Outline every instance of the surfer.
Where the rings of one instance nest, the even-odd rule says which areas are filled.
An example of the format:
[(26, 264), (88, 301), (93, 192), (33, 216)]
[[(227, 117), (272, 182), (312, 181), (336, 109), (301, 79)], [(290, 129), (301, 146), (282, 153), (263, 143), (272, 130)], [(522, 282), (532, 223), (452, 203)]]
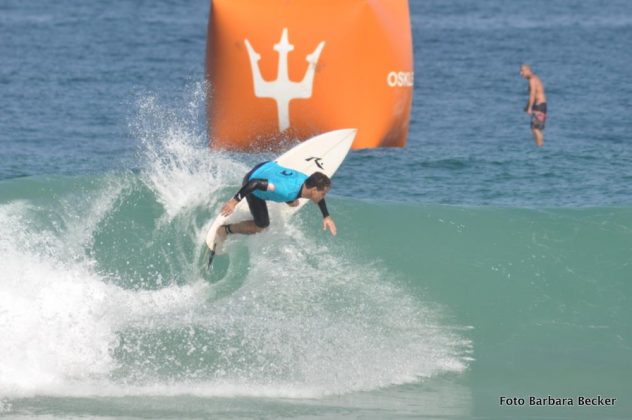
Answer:
[(332, 235), (336, 235), (336, 225), (328, 212), (324, 198), (331, 188), (331, 181), (328, 176), (320, 172), (316, 172), (309, 176), (298, 171), (280, 166), (275, 162), (263, 162), (247, 173), (243, 181), (242, 188), (228, 201), (224, 205), (220, 211), (223, 216), (229, 216), (241, 200), (246, 198), (253, 219), (233, 224), (220, 225), (216, 233), (222, 240), (229, 234), (252, 234), (260, 232), (269, 226), (269, 219), (266, 201), (285, 202), (292, 207), (298, 206), (300, 198), (305, 198), (317, 203), (323, 216), (323, 230), (328, 229)]
[(547, 107), (546, 98), (542, 81), (533, 71), (529, 65), (523, 64), (520, 68), (520, 75), (529, 82), (529, 98), (524, 111), (531, 115), (531, 129), (537, 146), (543, 146), (543, 132), (545, 125), (547, 114)]

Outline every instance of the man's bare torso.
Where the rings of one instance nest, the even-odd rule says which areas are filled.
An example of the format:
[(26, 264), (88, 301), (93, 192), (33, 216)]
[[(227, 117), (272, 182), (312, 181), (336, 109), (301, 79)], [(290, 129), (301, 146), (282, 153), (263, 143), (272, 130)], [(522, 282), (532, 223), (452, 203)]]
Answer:
[(529, 79), (529, 84), (530, 94), (533, 94), (535, 99), (534, 103), (538, 104), (541, 103), (546, 103), (546, 96), (544, 92), (544, 87), (542, 82), (539, 77), (534, 74)]

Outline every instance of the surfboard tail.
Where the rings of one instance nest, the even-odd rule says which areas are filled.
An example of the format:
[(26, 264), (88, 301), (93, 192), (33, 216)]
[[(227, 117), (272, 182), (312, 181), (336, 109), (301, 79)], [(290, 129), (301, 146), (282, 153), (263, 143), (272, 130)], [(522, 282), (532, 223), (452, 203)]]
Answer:
[(306, 0), (289, 2), (280, 0), (212, 0), (208, 31), (206, 73), (210, 86), (207, 104), (209, 135), (212, 147), (243, 150), (262, 149), (277, 145), (284, 138), (308, 138), (316, 134), (350, 126), (359, 128), (353, 144), (354, 149), (389, 146), (402, 147), (406, 143), (414, 80), (411, 30), (407, 0)]
[(208, 269), (209, 271), (211, 270), (213, 261), (218, 254), (222, 253), (222, 251), (221, 247), (223, 243), (217, 240), (214, 240), (211, 246), (208, 247), (209, 251)]
[(207, 270), (211, 271), (211, 267), (213, 264), (213, 258), (215, 258), (215, 250), (211, 249), (210, 251), (209, 249), (208, 262), (207, 267), (206, 265)]
[(212, 263), (215, 256), (215, 251), (216, 250), (213, 249), (209, 250), (209, 257), (207, 266), (207, 270), (210, 271), (211, 271), (212, 267)]

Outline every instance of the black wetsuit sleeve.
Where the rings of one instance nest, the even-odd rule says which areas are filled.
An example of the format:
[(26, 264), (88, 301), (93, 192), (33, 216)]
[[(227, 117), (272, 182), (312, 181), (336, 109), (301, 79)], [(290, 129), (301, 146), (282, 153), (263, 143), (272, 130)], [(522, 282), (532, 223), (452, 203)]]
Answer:
[(268, 185), (268, 180), (264, 179), (252, 179), (243, 186), (237, 193), (233, 198), (239, 202), (240, 201), (251, 193), (255, 190), (267, 191)]
[(318, 202), (318, 205), (324, 218), (328, 217), (329, 215), (325, 201), (325, 199), (323, 199)]

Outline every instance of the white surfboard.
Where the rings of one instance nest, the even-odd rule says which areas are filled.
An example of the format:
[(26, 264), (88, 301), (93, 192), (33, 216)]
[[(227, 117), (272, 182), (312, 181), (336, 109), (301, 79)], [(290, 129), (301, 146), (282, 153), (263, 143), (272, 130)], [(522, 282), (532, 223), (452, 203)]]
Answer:
[[(299, 144), (274, 160), (280, 165), (309, 175), (317, 171), (332, 177), (349, 152), (357, 131), (356, 129), (341, 129), (318, 135)], [(252, 218), (245, 199), (238, 203), (233, 213), (227, 217), (218, 214), (211, 225), (206, 238), (206, 243), (211, 252), (211, 258), (216, 253), (220, 252), (221, 244), (216, 243), (216, 230), (222, 225)], [(309, 200), (300, 198), (300, 205), (294, 208), (295, 211), (300, 208)], [(268, 202), (268, 205), (278, 205), (283, 203)]]

